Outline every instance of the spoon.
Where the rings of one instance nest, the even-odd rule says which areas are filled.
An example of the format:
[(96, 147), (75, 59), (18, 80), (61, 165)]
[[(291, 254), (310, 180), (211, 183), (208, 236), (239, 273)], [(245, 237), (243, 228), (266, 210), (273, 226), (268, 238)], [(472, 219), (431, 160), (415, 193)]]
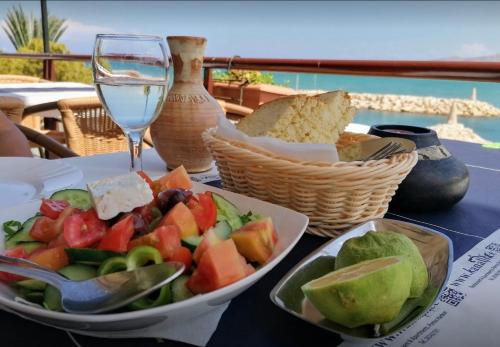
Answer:
[(4, 256), (0, 256), (0, 271), (6, 272), (37, 279), (51, 284), (61, 292), (61, 302), (64, 310), (71, 313), (86, 314), (100, 313), (113, 310), (123, 306), (144, 296), (177, 278), (184, 270), (184, 264), (177, 262), (162, 263), (138, 268), (132, 271), (117, 272), (83, 281), (72, 281), (53, 271), (26, 260)]

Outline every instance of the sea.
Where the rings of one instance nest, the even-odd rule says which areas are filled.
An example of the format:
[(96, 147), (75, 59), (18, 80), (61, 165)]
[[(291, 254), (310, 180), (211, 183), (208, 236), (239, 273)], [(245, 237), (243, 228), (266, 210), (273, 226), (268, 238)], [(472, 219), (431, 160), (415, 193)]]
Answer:
[[(484, 101), (500, 108), (500, 83), (445, 80), (415, 79), (411, 78), (373, 77), (343, 75), (297, 73), (267, 72), (273, 75), (275, 82), (298, 90), (332, 90), (341, 89), (358, 93), (369, 93), (441, 97), (446, 98), (453, 98), (470, 99), (475, 87), (477, 100)], [(447, 122), (447, 117), (414, 113), (384, 112), (365, 110), (359, 110), (353, 122), (369, 125), (380, 124), (401, 124), (427, 127), (437, 124)], [(459, 117), (459, 122), (472, 129), (479, 135), (489, 141), (500, 142), (500, 118), (482, 117)]]

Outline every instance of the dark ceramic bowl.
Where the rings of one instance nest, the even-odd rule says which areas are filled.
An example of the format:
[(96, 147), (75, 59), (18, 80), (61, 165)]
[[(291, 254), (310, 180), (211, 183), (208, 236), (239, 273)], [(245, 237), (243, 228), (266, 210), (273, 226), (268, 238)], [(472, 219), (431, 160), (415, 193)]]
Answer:
[(370, 128), (369, 134), (381, 137), (400, 137), (414, 141), (419, 155), (419, 160), (417, 164), (401, 184), (391, 202), (390, 208), (399, 210), (416, 212), (436, 210), (448, 208), (460, 201), (467, 192), (469, 185), (469, 174), (465, 165), (451, 154), (440, 142), (435, 131), (421, 127), (401, 125), (375, 125)]

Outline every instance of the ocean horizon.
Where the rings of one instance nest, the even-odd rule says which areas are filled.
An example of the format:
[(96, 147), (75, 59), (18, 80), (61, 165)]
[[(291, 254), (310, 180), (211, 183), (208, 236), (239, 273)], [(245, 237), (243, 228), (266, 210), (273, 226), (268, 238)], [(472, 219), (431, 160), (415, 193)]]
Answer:
[(450, 98), (470, 99), (474, 88), (476, 89), (477, 100), (484, 101), (500, 108), (500, 84), (491, 82), (482, 82), (447, 80), (425, 79), (390, 77), (380, 77), (326, 74), (300, 73), (270, 72), (265, 72), (273, 75), (276, 83), (287, 86), (294, 89), (313, 90), (331, 90), (340, 89), (357, 93), (391, 94), (402, 95), (427, 96)]

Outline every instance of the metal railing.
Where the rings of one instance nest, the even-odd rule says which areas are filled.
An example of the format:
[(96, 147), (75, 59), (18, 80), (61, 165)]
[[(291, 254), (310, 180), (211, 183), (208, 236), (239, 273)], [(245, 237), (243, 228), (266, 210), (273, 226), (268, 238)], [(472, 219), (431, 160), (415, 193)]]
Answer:
[[(204, 64), (205, 70), (204, 83), (208, 90), (212, 90), (212, 69), (230, 69), (268, 71), (295, 72), (372, 76), (400, 77), (432, 79), (444, 79), (493, 82), (500, 82), (500, 62), (452, 61), (421, 61), (399, 60), (342, 60), (251, 58), (236, 57), (204, 57)], [(91, 61), (91, 55), (45, 53), (1, 53), (0, 58), (16, 58), (41, 60), (48, 63), (44, 63), (43, 79), (55, 80), (55, 70), (52, 62), (57, 60), (76, 61)]]

